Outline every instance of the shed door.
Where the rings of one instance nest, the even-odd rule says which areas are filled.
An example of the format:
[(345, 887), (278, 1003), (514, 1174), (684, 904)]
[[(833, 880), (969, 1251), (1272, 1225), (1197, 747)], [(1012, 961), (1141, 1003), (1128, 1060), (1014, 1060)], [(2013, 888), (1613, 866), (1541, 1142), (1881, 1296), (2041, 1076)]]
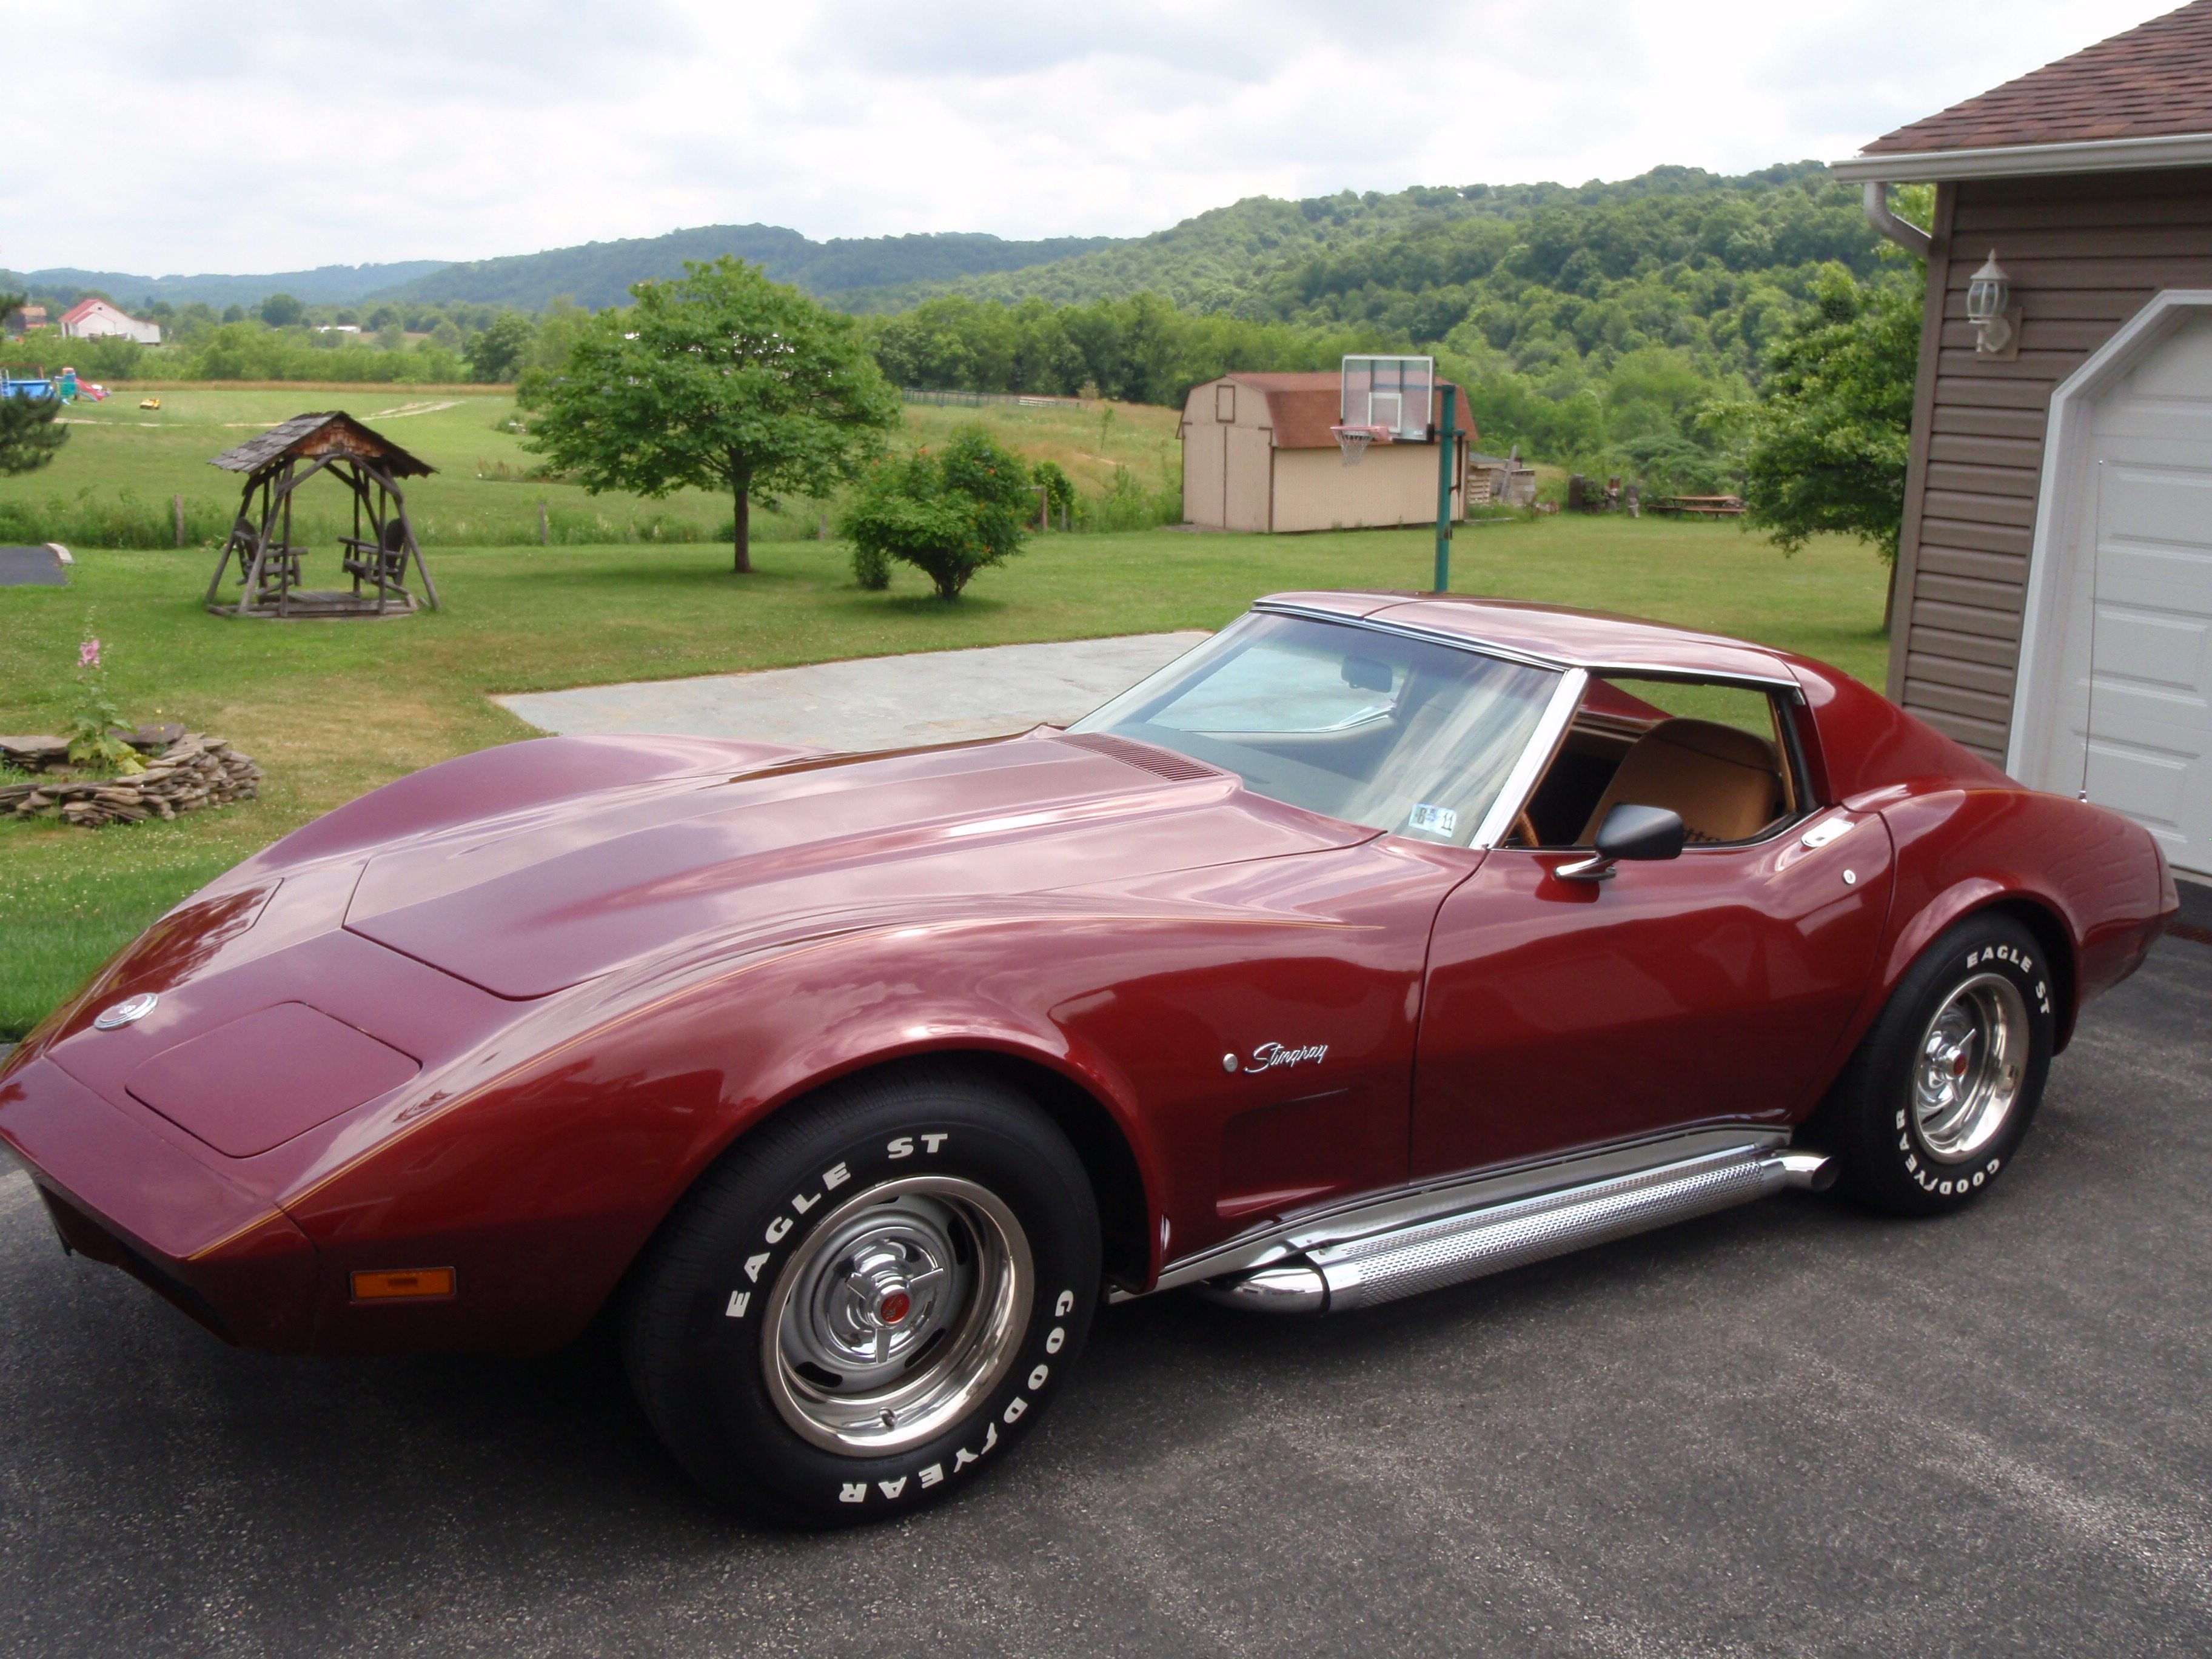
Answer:
[(2090, 799), (2130, 815), (2158, 837), (2176, 868), (2212, 876), (2212, 320), (2198, 320), (2174, 334), (2101, 401), (2093, 425), (2096, 497), (2084, 520), (2094, 542), (2094, 661), (2087, 781)]

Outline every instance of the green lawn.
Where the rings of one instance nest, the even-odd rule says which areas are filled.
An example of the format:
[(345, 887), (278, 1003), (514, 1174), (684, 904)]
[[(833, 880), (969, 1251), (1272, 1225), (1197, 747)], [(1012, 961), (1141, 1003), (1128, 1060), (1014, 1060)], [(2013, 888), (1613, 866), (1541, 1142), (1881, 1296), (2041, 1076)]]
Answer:
[[(684, 490), (659, 501), (588, 495), (579, 487), (528, 477), (538, 462), (509, 428), (516, 411), (512, 397), (426, 388), (120, 390), (103, 404), (77, 403), (65, 413), (70, 436), (52, 465), (26, 477), (0, 477), (0, 538), (143, 545), (173, 544), (173, 497), (184, 497), (190, 542), (222, 534), (237, 507), (241, 478), (208, 465), (213, 456), (303, 410), (345, 410), (432, 463), (439, 471), (407, 486), (410, 512), (424, 544), (518, 545), (538, 539), (542, 502), (554, 544), (691, 541), (726, 534), (732, 508), (727, 495)], [(1087, 494), (1103, 490), (1115, 468), (1132, 468), (1146, 489), (1160, 489), (1174, 464), (1177, 410), (1125, 404), (1089, 407), (908, 407), (907, 441), (937, 444), (959, 425), (978, 421), (1032, 459), (1056, 459)], [(321, 540), (339, 533), (348, 499), (336, 485), (313, 485), (296, 498), (301, 530)], [(808, 538), (820, 527), (822, 504), (792, 501), (780, 512), (755, 511), (752, 533), (762, 541)], [(142, 397), (158, 397), (159, 410), (141, 410)], [(120, 521), (142, 526), (133, 534), (112, 527)]]
[[(242, 479), (208, 465), (212, 457), (286, 418), (306, 410), (343, 410), (373, 424), (440, 469), (409, 487), (409, 507), (425, 542), (512, 543), (536, 536), (540, 501), (555, 519), (555, 538), (624, 541), (659, 530), (663, 537), (709, 535), (731, 515), (727, 500), (689, 491), (661, 502), (589, 496), (575, 486), (528, 479), (536, 460), (503, 426), (515, 413), (510, 396), (443, 392), (436, 387), (374, 387), (345, 390), (119, 390), (104, 404), (77, 403), (66, 412), (71, 435), (52, 465), (32, 475), (0, 480), (0, 514), (11, 507), (34, 513), (56, 540), (100, 542), (104, 516), (120, 513), (169, 525), (173, 496), (185, 497), (191, 540), (222, 532), (236, 508)], [(347, 498), (340, 489), (325, 485), (301, 493), (297, 508), (319, 536), (336, 532)], [(142, 395), (159, 398), (157, 411), (138, 408)]]
[[(764, 547), (757, 575), (735, 578), (714, 545), (429, 549), (447, 610), (391, 622), (283, 623), (217, 619), (198, 608), (208, 567), (201, 553), (82, 550), (70, 588), (0, 588), (0, 731), (51, 732), (64, 720), (76, 641), (89, 625), (107, 643), (112, 691), (134, 718), (177, 720), (228, 737), (267, 769), (263, 799), (179, 820), (89, 832), (47, 823), (0, 825), (0, 1039), (20, 1033), (161, 910), (206, 879), (294, 826), (392, 777), (458, 753), (530, 734), (485, 694), (714, 672), (950, 647), (1221, 626), (1261, 592), (1296, 586), (1425, 586), (1432, 541), (1425, 531), (1262, 538), (1165, 532), (1048, 537), (948, 607), (903, 569), (888, 595), (859, 592), (837, 543), (792, 541)], [(1792, 560), (1733, 526), (1561, 518), (1465, 530), (1455, 544), (1454, 588), (1587, 605), (1692, 623), (1804, 651), (1879, 684), (1885, 664), (1881, 566), (1863, 547), (1824, 539)]]

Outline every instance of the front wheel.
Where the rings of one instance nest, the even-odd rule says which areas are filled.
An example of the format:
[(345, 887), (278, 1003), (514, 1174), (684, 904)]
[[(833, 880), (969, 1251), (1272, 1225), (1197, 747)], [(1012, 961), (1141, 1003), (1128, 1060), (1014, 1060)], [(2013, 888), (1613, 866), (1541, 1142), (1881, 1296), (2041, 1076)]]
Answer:
[(1003, 1459), (1066, 1375), (1088, 1330), (1101, 1275), (1096, 1203), (1079, 1160), (1059, 1129), (1022, 1095), (981, 1075), (917, 1066), (838, 1085), (755, 1129), (684, 1200), (639, 1268), (624, 1311), (624, 1352), (635, 1389), (664, 1440), (690, 1474), (723, 1501), (781, 1523), (823, 1526), (884, 1518), (948, 1495)]
[(1987, 912), (1966, 918), (1942, 934), (1909, 969), (1839, 1080), (1825, 1109), (1844, 1190), (1865, 1202), (1900, 1213), (1927, 1216), (1957, 1208), (1980, 1194), (2009, 1163), (2027, 1131), (2044, 1087), (2055, 1038), (2051, 968), (2034, 936), (2008, 916)]

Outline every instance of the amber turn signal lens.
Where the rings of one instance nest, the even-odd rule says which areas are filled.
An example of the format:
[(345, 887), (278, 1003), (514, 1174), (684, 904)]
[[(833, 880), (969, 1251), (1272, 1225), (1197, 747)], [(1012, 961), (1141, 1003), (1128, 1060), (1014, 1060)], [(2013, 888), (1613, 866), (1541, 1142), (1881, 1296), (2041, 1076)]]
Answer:
[(357, 1272), (351, 1275), (352, 1298), (357, 1302), (401, 1299), (449, 1298), (455, 1294), (456, 1273), (452, 1267)]

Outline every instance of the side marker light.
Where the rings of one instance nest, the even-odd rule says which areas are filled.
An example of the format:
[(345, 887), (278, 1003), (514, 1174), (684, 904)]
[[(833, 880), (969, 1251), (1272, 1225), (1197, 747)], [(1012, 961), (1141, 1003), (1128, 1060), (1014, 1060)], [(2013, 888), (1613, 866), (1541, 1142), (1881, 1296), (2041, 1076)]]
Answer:
[(450, 1267), (357, 1272), (351, 1274), (351, 1297), (356, 1303), (405, 1299), (451, 1299), (456, 1292), (456, 1271)]

